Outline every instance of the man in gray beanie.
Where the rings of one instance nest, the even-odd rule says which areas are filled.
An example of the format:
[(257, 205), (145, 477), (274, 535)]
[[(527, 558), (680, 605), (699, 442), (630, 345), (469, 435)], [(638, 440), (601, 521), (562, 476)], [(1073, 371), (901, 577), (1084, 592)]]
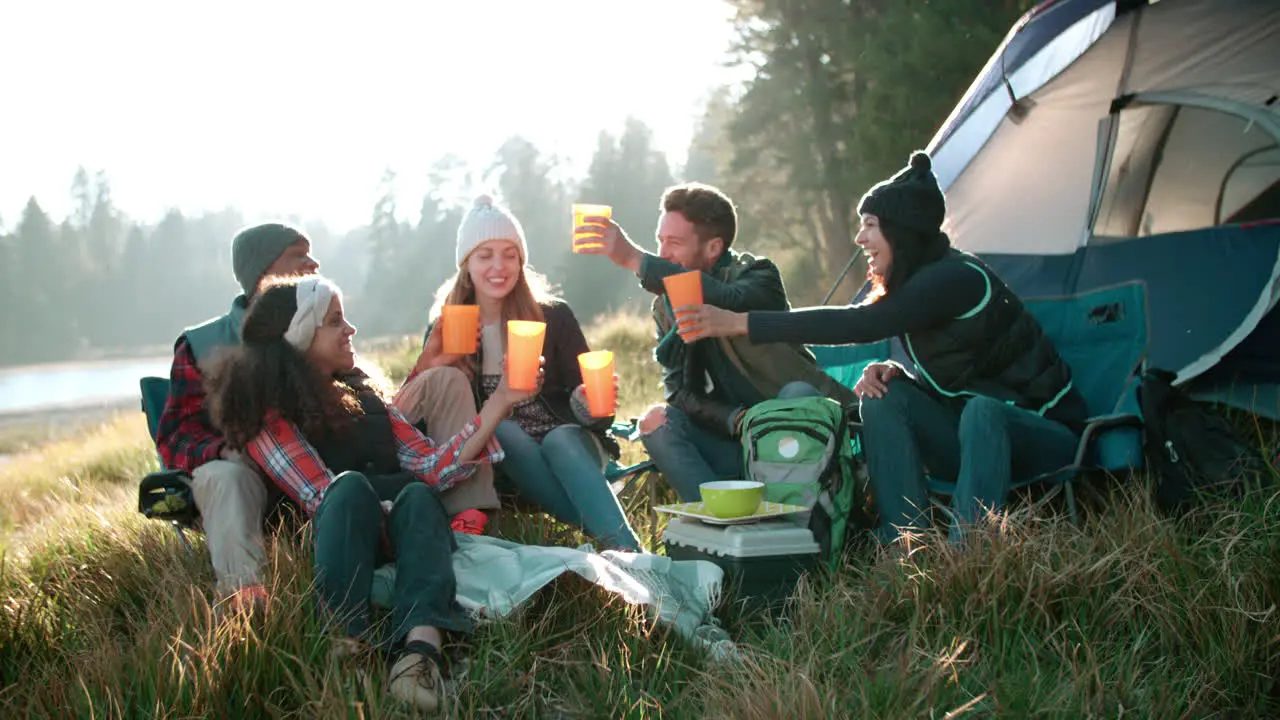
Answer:
[(219, 594), (230, 598), (232, 607), (264, 608), (269, 597), (261, 584), (260, 569), (264, 556), (262, 521), (269, 502), (266, 487), (256, 471), (225, 445), (225, 441), (213, 427), (205, 405), (204, 375), (218, 351), (240, 343), (240, 330), (248, 304), (264, 277), (305, 275), (316, 272), (320, 265), (312, 258), (310, 242), (299, 230), (281, 223), (266, 223), (242, 229), (232, 240), (232, 267), (241, 291), (226, 314), (185, 330), (175, 343), (169, 395), (157, 430), (157, 448), (167, 468), (183, 470), (192, 475), (192, 488), (209, 548)]

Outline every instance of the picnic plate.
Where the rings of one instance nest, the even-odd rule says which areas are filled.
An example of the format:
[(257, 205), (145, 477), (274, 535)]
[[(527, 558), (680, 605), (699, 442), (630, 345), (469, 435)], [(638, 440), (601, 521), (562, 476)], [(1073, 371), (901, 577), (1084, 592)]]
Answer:
[(751, 523), (796, 513), (806, 512), (810, 509), (800, 505), (763, 501), (753, 514), (735, 518), (720, 518), (710, 514), (705, 508), (704, 503), (700, 502), (682, 503), (654, 506), (655, 511), (695, 518), (705, 523), (716, 525), (731, 525)]

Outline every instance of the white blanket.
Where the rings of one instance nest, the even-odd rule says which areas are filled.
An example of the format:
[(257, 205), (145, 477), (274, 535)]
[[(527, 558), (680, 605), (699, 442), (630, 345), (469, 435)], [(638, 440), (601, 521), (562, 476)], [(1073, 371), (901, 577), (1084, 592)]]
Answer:
[[(595, 553), (588, 544), (580, 548), (523, 545), (495, 538), (454, 533), (460, 548), (452, 555), (458, 585), (457, 600), (462, 607), (480, 616), (502, 617), (508, 615), (554, 579), (567, 572), (574, 573), (636, 605), (642, 605), (650, 618), (674, 627), (678, 633), (717, 659), (735, 658), (738, 651), (726, 632), (717, 625), (712, 612), (719, 600), (723, 582), (723, 570), (713, 563), (705, 561), (675, 561), (663, 556), (612, 551)], [(394, 591), (395, 568), (389, 564), (376, 571), (372, 600), (376, 606), (390, 607)]]

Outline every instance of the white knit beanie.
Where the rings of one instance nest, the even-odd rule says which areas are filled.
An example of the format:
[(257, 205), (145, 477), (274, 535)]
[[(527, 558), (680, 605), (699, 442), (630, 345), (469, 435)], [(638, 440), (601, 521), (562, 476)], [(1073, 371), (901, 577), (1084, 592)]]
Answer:
[(296, 288), (297, 309), (284, 336), (285, 340), (302, 352), (307, 352), (317, 330), (323, 323), (333, 297), (341, 297), (341, 292), (333, 282), (321, 276), (315, 275), (299, 279)]
[(517, 244), (522, 263), (527, 259), (527, 253), (523, 228), (517, 219), (503, 207), (495, 205), (490, 195), (481, 195), (475, 199), (473, 206), (460, 223), (457, 233), (456, 262), (458, 267), (462, 266), (470, 252), (483, 243), (490, 240), (507, 240)]

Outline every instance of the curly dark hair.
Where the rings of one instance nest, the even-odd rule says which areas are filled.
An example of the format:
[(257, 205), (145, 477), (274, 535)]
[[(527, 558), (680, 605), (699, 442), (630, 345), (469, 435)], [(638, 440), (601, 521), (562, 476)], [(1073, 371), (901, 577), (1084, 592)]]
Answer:
[(737, 225), (736, 208), (728, 196), (715, 187), (699, 183), (687, 183), (668, 188), (663, 194), (660, 205), (663, 212), (680, 212), (694, 227), (699, 240), (704, 243), (716, 237), (721, 238), (726, 250), (732, 246), (736, 235)]
[(887, 277), (868, 270), (868, 275), (872, 288), (863, 304), (869, 304), (900, 287), (921, 268), (946, 256), (951, 246), (950, 240), (946, 233), (940, 231), (930, 234), (880, 218), (879, 223), (880, 230), (892, 250), (892, 263)]
[(366, 385), (370, 375), (359, 369), (333, 376), (325, 376), (307, 359), (306, 355), (283, 338), (297, 310), (296, 289), (301, 277), (268, 279), (249, 306), (241, 331), (242, 343), (220, 355), (206, 378), (210, 413), (214, 424), (232, 449), (241, 450), (262, 431), (267, 413), (273, 410), (297, 426), (308, 440), (318, 441), (342, 435), (352, 426), (352, 417), (363, 413), (355, 391)]

